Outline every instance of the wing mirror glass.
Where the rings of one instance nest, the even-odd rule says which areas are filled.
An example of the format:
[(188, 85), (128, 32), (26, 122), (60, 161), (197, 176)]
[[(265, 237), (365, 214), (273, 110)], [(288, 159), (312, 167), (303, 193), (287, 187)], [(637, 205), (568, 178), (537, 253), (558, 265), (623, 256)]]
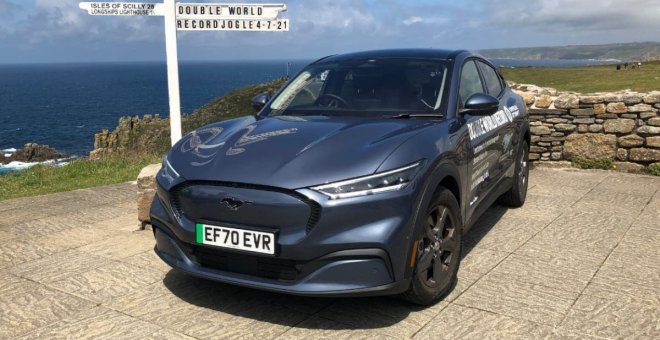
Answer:
[(478, 116), (490, 115), (498, 111), (499, 107), (499, 100), (493, 96), (483, 93), (477, 93), (470, 96), (465, 103), (464, 108), (460, 110), (460, 114), (480, 115)]
[(255, 111), (260, 111), (266, 104), (270, 100), (270, 96), (269, 93), (265, 92), (257, 95), (252, 98), (251, 101), (252, 107), (253, 107)]

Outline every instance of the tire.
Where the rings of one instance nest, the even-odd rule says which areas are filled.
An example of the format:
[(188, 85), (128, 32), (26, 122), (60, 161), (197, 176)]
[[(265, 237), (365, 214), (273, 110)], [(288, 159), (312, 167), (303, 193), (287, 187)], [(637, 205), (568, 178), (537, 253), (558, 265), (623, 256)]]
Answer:
[(455, 286), (457, 279), (457, 274), (461, 258), (463, 226), (458, 203), (452, 192), (444, 188), (440, 187), (434, 195), (429, 206), (426, 210), (422, 210), (424, 214), (419, 220), (423, 225), (417, 233), (414, 245), (418, 245), (415, 254), (415, 265), (412, 281), (408, 291), (402, 294), (403, 299), (415, 304), (426, 306), (431, 305), (447, 295)]
[(521, 207), (525, 202), (527, 193), (529, 174), (529, 150), (527, 141), (523, 141), (516, 162), (514, 177), (511, 189), (502, 195), (498, 200), (500, 204), (511, 207)]

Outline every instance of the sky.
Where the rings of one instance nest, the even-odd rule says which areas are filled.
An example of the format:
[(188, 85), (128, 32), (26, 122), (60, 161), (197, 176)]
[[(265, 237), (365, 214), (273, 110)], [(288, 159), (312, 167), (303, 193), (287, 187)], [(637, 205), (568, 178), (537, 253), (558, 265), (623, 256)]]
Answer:
[[(312, 59), (336, 53), (371, 49), (416, 47), (476, 49), (594, 44), (651, 41), (660, 41), (660, 7), (656, 0), (536, 0), (300, 0), (246, 1), (241, 2), (287, 3), (288, 11), (281, 16), (290, 19), (291, 30), (285, 33), (265, 32), (178, 32), (179, 58), (183, 61), (241, 60), (275, 59), (279, 60)], [(159, 61), (165, 60), (163, 19), (159, 17), (92, 17), (78, 7), (78, 0), (0, 0), (0, 63), (83, 62)], [(181, 2), (237, 2), (233, 1), (187, 0)]]

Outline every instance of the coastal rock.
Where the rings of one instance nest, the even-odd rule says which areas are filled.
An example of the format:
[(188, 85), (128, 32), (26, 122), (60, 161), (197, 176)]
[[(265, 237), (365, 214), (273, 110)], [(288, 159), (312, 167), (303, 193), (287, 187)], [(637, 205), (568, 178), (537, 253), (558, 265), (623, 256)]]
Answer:
[(567, 137), (564, 146), (564, 157), (569, 160), (581, 159), (598, 160), (603, 160), (607, 159), (612, 160), (616, 157), (617, 151), (617, 140), (616, 136), (612, 135), (587, 133), (583, 134), (572, 134)]
[(24, 145), (23, 149), (19, 150), (7, 157), (0, 153), (0, 164), (7, 164), (14, 161), (31, 163), (48, 161), (49, 160), (55, 160), (69, 157), (68, 154), (60, 152), (53, 148), (47, 145), (41, 145), (33, 143), (29, 143)]

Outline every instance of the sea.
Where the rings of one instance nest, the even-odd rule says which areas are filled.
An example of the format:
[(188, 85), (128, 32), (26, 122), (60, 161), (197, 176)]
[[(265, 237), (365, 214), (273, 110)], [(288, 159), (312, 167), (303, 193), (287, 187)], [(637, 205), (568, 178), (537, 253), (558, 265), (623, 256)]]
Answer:
[[(168, 95), (165, 63), (153, 62), (136, 63), (80, 63), (58, 64), (0, 64), (0, 152), (8, 155), (28, 143), (45, 144), (74, 156), (86, 156), (93, 148), (94, 134), (104, 129), (114, 130), (120, 116), (131, 116), (149, 114), (160, 114), (163, 118), (168, 116)], [(297, 74), (309, 61), (305, 60), (283, 61), (181, 62), (180, 67), (180, 84), (182, 112), (186, 114), (235, 88)], [(494, 59), (494, 63), (499, 66), (512, 67), (555, 67), (578, 66), (601, 63), (593, 60), (532, 60)], [(30, 166), (23, 163), (0, 167), (0, 174)]]

